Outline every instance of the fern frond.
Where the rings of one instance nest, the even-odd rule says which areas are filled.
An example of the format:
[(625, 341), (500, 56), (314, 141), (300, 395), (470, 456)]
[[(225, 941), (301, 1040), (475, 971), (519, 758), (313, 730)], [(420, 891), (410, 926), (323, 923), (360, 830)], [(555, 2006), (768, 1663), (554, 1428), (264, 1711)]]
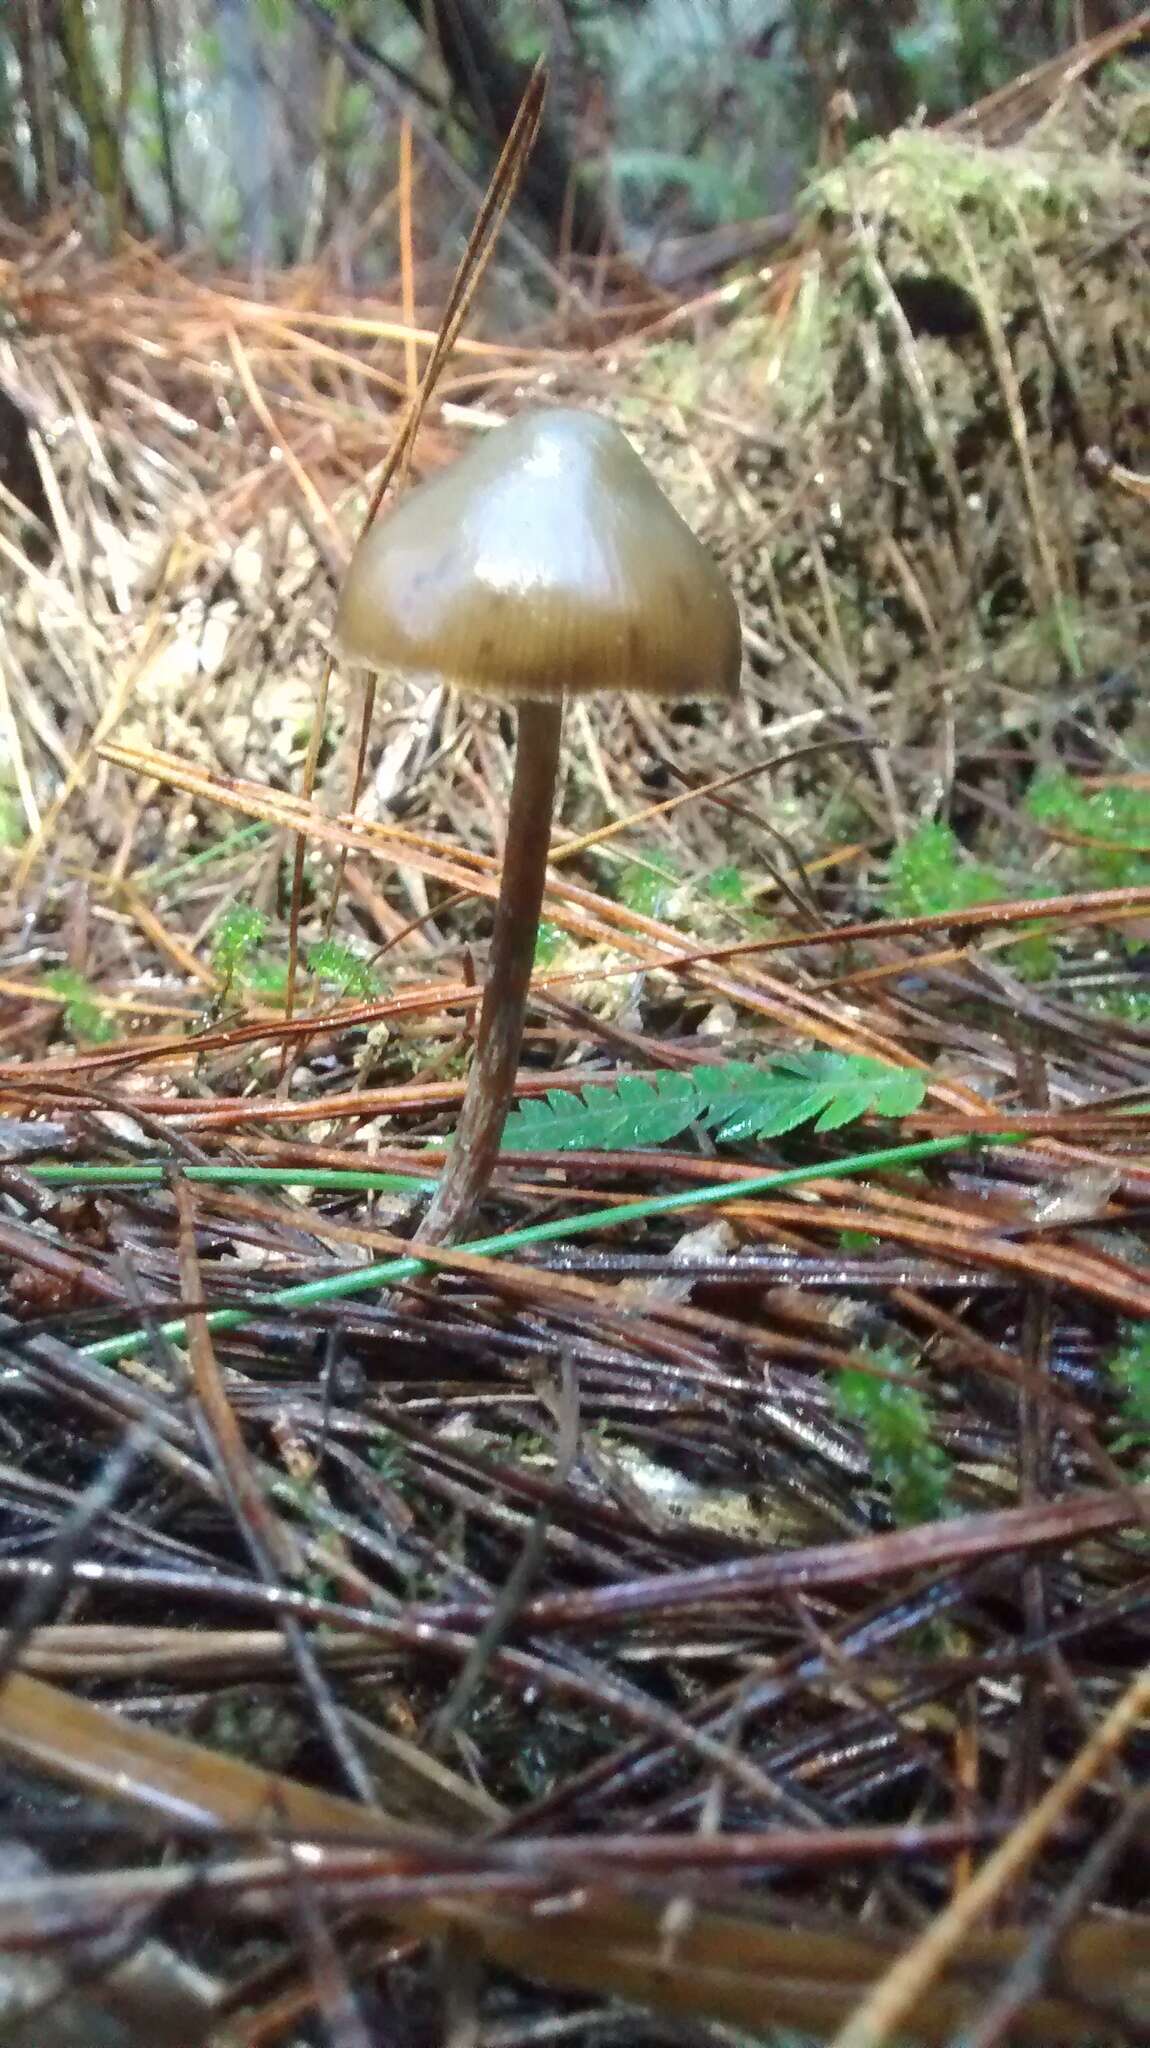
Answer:
[(508, 1118), (503, 1144), (511, 1149), (548, 1151), (575, 1150), (644, 1149), (678, 1136), (700, 1114), (700, 1102), (692, 1074), (664, 1073), (649, 1079), (622, 1073), (611, 1086), (590, 1085), (580, 1093), (551, 1090), (544, 1099), (526, 1099)]
[(738, 1062), (646, 1077), (623, 1073), (610, 1085), (592, 1085), (577, 1094), (552, 1089), (545, 1098), (525, 1101), (508, 1119), (503, 1143), (511, 1149), (538, 1151), (644, 1149), (675, 1139), (694, 1122), (702, 1123), (721, 1144), (779, 1136), (811, 1121), (819, 1131), (833, 1131), (867, 1114), (900, 1118), (920, 1106), (925, 1090), (924, 1076), (862, 1056), (816, 1051), (781, 1055), (769, 1065)]
[(693, 1070), (693, 1076), (706, 1102), (706, 1123), (719, 1142), (733, 1143), (782, 1135), (812, 1120), (820, 1131), (836, 1130), (868, 1113), (892, 1117), (905, 1116), (921, 1104), (925, 1085), (921, 1075), (862, 1056), (818, 1051), (781, 1055), (767, 1067), (744, 1063)]

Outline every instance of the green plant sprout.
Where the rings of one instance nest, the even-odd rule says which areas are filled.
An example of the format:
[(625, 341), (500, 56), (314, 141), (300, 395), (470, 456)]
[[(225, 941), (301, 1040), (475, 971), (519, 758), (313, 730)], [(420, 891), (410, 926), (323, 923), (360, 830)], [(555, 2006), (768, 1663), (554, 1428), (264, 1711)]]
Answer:
[(859, 1368), (847, 1367), (841, 1372), (836, 1392), (841, 1416), (860, 1426), (875, 1478), (888, 1490), (893, 1519), (902, 1527), (939, 1519), (944, 1512), (950, 1471), (949, 1460), (934, 1438), (929, 1408), (920, 1387), (914, 1383), (912, 1365), (887, 1348), (863, 1354), (888, 1377), (879, 1378)]
[(225, 996), (237, 980), (241, 979), (257, 949), (262, 944), (267, 928), (266, 916), (253, 906), (237, 903), (227, 907), (221, 916), (214, 935), (211, 956), (212, 965), (222, 984), (222, 992)]
[(104, 1008), (98, 993), (80, 973), (70, 967), (61, 967), (45, 975), (45, 987), (64, 1001), (62, 1021), (66, 1033), (75, 1041), (93, 1044), (109, 1043), (119, 1035), (115, 1018)]

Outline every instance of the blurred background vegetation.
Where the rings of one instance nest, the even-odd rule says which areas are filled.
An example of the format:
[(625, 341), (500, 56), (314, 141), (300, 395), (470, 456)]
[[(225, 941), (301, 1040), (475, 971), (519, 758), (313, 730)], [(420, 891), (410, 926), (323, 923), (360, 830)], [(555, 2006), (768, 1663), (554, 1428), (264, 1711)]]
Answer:
[(85, 230), (113, 244), (124, 232), (248, 273), (324, 258), (344, 288), (394, 274), (399, 153), (411, 146), (418, 186), (416, 259), (454, 258), (531, 64), (545, 53), (552, 77), (546, 128), (520, 201), (519, 226), (547, 264), (595, 266), (628, 257), (671, 289), (777, 237), (810, 170), (838, 141), (884, 132), (914, 116), (942, 117), (1086, 36), (1131, 17), (1127, 0), (775, 0), (16, 0), (0, 13), (0, 216), (31, 229), (64, 207), (79, 209)]

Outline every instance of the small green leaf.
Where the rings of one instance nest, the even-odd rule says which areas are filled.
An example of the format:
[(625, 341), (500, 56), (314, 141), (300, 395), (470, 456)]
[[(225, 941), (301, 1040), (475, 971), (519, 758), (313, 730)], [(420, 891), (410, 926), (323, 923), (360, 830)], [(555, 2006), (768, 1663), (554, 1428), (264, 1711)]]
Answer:
[[(628, 1132), (640, 1131), (643, 1145), (657, 1145), (678, 1136), (693, 1120), (698, 1108), (697, 1092), (691, 1074), (666, 1073), (649, 1080), (623, 1073), (619, 1078), (614, 1092), (626, 1116)], [(637, 1139), (630, 1135), (623, 1142), (629, 1146), (636, 1144)]]
[(743, 1063), (694, 1070), (694, 1077), (708, 1101), (707, 1123), (721, 1143), (779, 1136), (813, 1119), (821, 1132), (837, 1129), (867, 1113), (895, 1117), (907, 1115), (920, 1105), (925, 1092), (925, 1077), (912, 1070), (893, 1067), (863, 1056), (820, 1051), (782, 1055), (766, 1068)]

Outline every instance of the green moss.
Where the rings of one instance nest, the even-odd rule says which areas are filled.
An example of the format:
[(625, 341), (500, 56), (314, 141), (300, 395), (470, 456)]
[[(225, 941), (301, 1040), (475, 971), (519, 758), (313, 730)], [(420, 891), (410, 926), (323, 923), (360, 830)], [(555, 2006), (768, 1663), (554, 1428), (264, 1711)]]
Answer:
[[(643, 351), (641, 382), (643, 392), (669, 399), (674, 403), (691, 408), (698, 405), (703, 395), (705, 359), (694, 343), (670, 340), (654, 344)], [(620, 417), (626, 422), (641, 428), (649, 423), (646, 397), (630, 409), (624, 401), (619, 406)], [(628, 410), (633, 417), (628, 421)]]
[(266, 932), (267, 921), (263, 913), (251, 905), (236, 903), (225, 909), (218, 923), (213, 941), (211, 958), (213, 967), (224, 983), (228, 986), (249, 963)]
[(1071, 219), (1105, 208), (1122, 171), (1109, 155), (1054, 141), (988, 149), (981, 142), (922, 128), (904, 127), (884, 138), (862, 142), (840, 165), (822, 174), (809, 188), (803, 204), (816, 211), (827, 210), (847, 219), (857, 213), (874, 224), (895, 225), (936, 265), (966, 268), (955, 223), (960, 221), (977, 255), (992, 271), (1000, 268), (1018, 242), (1019, 223), (1037, 239)]
[(772, 409), (780, 423), (793, 423), (824, 405), (833, 363), (843, 340), (840, 325), (843, 309), (834, 290), (827, 285), (820, 265), (813, 262), (803, 272), (791, 313), (776, 333), (774, 350), (766, 362)]
[(1096, 843), (1067, 850), (1084, 876), (1100, 887), (1138, 887), (1150, 884), (1150, 790), (1117, 784), (1092, 789), (1059, 769), (1034, 779), (1026, 800), (1029, 815), (1054, 832), (1065, 832)]
[(1122, 1433), (1112, 1447), (1117, 1452), (1133, 1449), (1150, 1453), (1150, 1322), (1126, 1324), (1121, 1346), (1109, 1362), (1108, 1370), (1121, 1399)]
[(27, 827), (23, 808), (15, 791), (0, 785), (0, 847), (14, 848), (23, 844), (27, 835)]
[(1124, 987), (1090, 992), (1091, 1001), (1090, 1006), (1109, 1017), (1138, 1026), (1150, 1025), (1150, 989), (1134, 987)]
[(892, 854), (887, 870), (892, 910), (900, 917), (915, 917), (969, 908), (985, 902), (1000, 900), (1004, 892), (992, 870), (967, 861), (953, 831), (941, 822), (925, 822)]
[(93, 1044), (106, 1043), (118, 1037), (118, 1028), (115, 1020), (103, 1006), (98, 993), (82, 975), (67, 966), (45, 975), (45, 985), (55, 995), (64, 999), (62, 1021), (64, 1030), (73, 1040)]
[(1058, 952), (1047, 928), (1040, 923), (1020, 927), (1020, 936), (1009, 949), (1009, 964), (1021, 979), (1040, 981), (1048, 979), (1057, 971), (1059, 964)]
[[(267, 932), (267, 918), (252, 906), (240, 903), (229, 907), (220, 919), (213, 942), (212, 963), (221, 980), (225, 995), (237, 984), (266, 1001), (277, 1002), (286, 990), (288, 969), (287, 954), (262, 946)], [(385, 993), (385, 982), (356, 947), (331, 936), (310, 944), (304, 955), (307, 971), (341, 998), (370, 999)]]
[(367, 959), (352, 946), (330, 937), (311, 945), (307, 951), (306, 962), (309, 972), (322, 982), (333, 986), (341, 997), (370, 999), (383, 993), (383, 980)]
[(286, 990), (288, 974), (288, 963), (286, 957), (266, 952), (260, 952), (244, 964), (237, 978), (250, 992), (265, 1001), (274, 1003), (283, 997)]
[(662, 856), (658, 865), (647, 861), (633, 861), (622, 870), (617, 883), (618, 898), (627, 908), (640, 915), (655, 919), (666, 919), (673, 898), (681, 883), (680, 877), (671, 863)]
[(747, 902), (747, 889), (744, 877), (740, 870), (733, 866), (724, 866), (712, 871), (707, 877), (704, 884), (704, 892), (714, 902), (730, 907), (741, 907)]
[[(992, 868), (968, 860), (951, 828), (937, 821), (922, 824), (892, 856), (887, 868), (891, 905), (897, 915), (910, 917), (966, 910), (983, 903), (1024, 900), (1031, 890), (997, 874)], [(1046, 979), (1058, 966), (1058, 954), (1049, 933), (1040, 922), (1017, 927), (1017, 936), (1007, 950), (1010, 967), (1024, 979)]]
[(913, 1367), (888, 1348), (868, 1354), (872, 1364), (891, 1377), (879, 1378), (861, 1369), (847, 1368), (841, 1372), (836, 1393), (841, 1415), (861, 1428), (874, 1476), (889, 1494), (892, 1516), (903, 1527), (938, 1518), (944, 1513), (950, 1469), (948, 1459), (933, 1437), (930, 1410), (921, 1388), (914, 1382)]

